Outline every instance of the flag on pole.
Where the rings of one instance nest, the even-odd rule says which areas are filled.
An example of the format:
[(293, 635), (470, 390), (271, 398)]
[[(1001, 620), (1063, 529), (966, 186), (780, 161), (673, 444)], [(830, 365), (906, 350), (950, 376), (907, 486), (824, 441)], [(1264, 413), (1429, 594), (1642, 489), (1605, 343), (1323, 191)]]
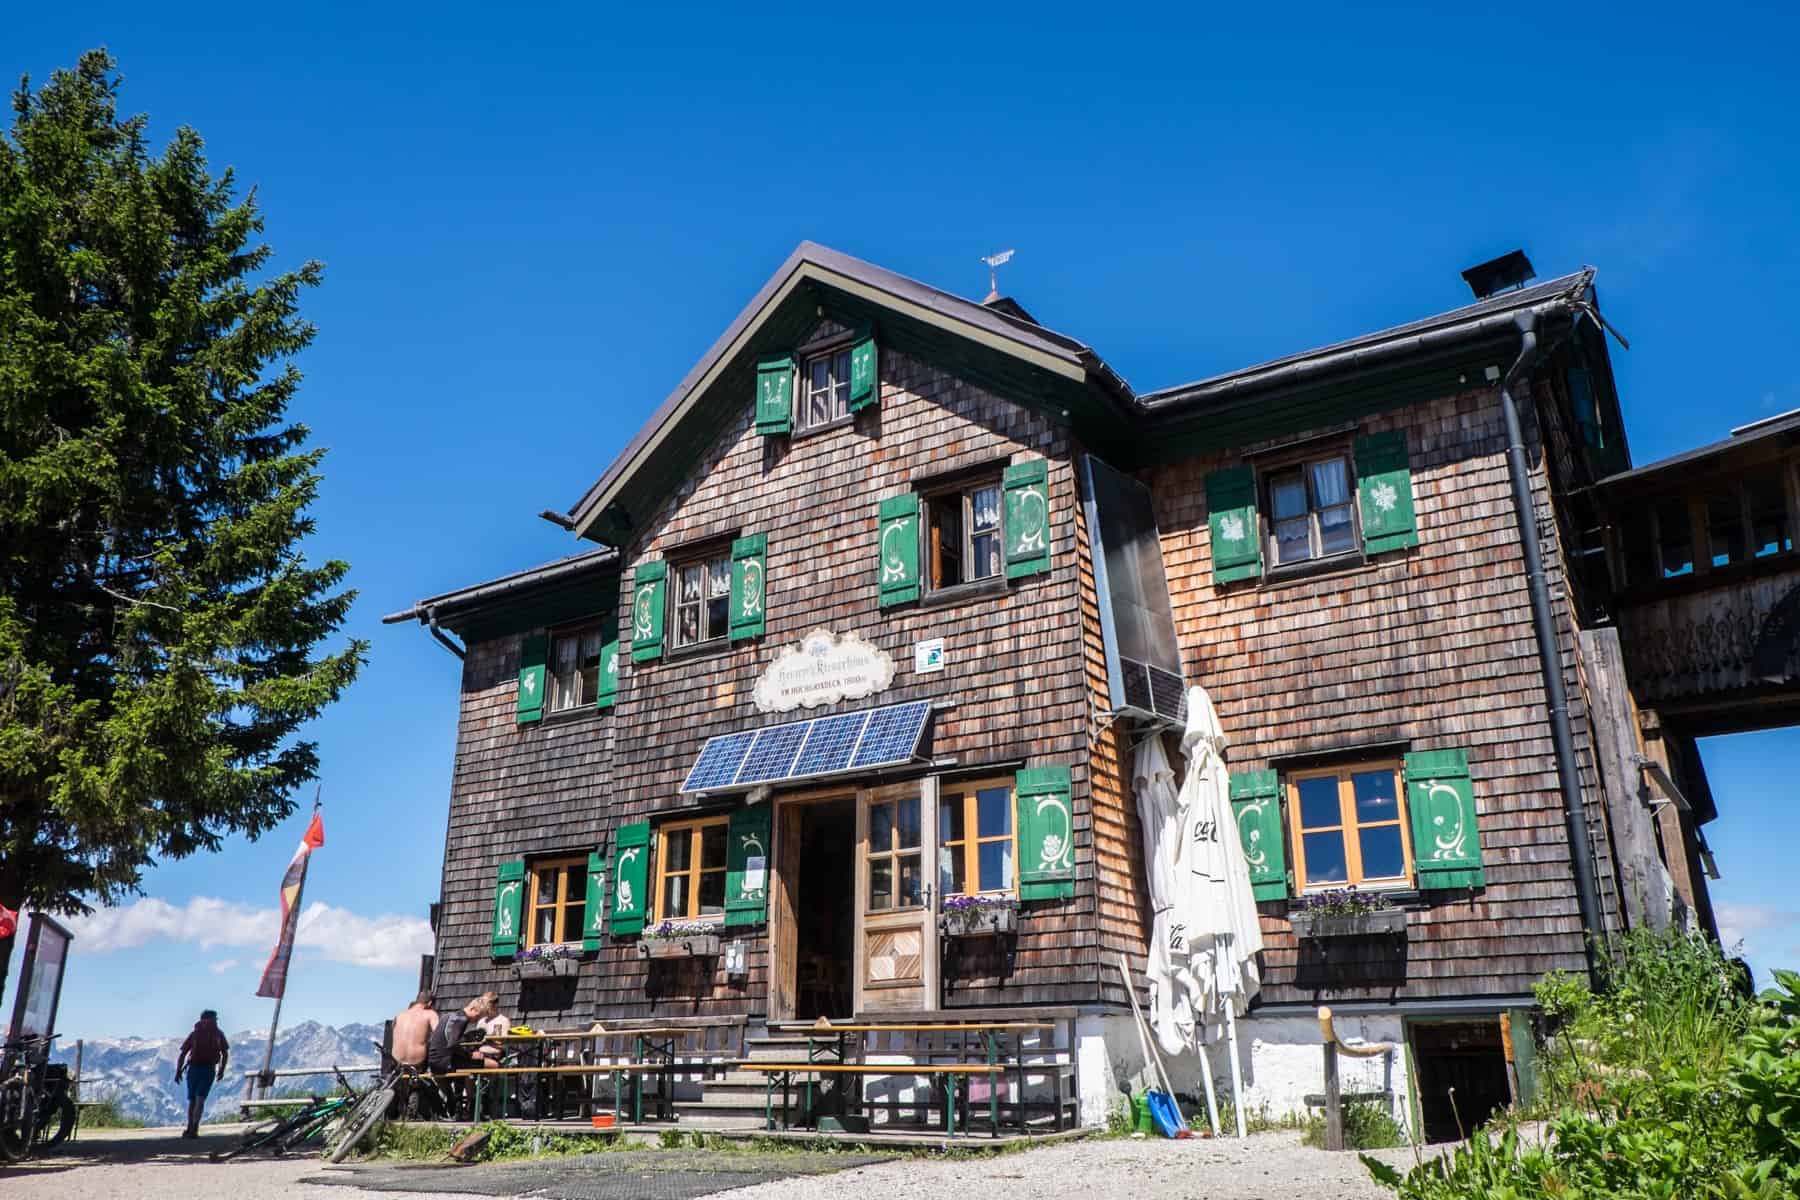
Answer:
[(256, 996), (279, 999), (283, 996), (300, 912), (299, 904), (311, 852), (324, 844), (322, 816), (315, 805), (315, 811), (298, 847), (285, 872), (280, 889), (281, 911), (281, 930), (279, 939), (262, 976)]

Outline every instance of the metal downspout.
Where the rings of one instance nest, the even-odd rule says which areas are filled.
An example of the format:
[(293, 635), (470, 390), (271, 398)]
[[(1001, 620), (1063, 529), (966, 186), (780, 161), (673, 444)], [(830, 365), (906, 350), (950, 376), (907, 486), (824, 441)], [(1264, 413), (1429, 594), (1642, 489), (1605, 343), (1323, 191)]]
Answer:
[(1568, 702), (1532, 496), (1523, 433), (1513, 387), (1540, 356), (1535, 312), (1520, 314), (1521, 352), (1501, 380), (1500, 396), (1507, 441), (1507, 463), (1526, 570), (1538, 655), (1544, 681), (1550, 726), (1581, 917), (1585, 932), (1590, 975), (1595, 967), (1598, 942), (1605, 937), (1591, 853), (1590, 838), (1569, 719)]
[(466, 651), (440, 629), (434, 606), (427, 609), (424, 615), (431, 635), (451, 652), (460, 660), (466, 659)]

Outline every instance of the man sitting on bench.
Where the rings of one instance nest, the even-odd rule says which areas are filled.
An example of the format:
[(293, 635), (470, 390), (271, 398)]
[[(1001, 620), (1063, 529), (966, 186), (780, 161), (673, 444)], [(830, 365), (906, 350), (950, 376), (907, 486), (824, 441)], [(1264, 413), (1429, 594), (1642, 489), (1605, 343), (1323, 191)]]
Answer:
[(432, 1074), (442, 1074), (469, 1068), (491, 1068), (499, 1065), (498, 1058), (482, 1052), (486, 1047), (471, 1049), (461, 1044), (470, 1023), (486, 1019), (498, 1012), (498, 994), (490, 990), (466, 1004), (462, 1009), (443, 1015), (430, 1037), (427, 1053), (427, 1061)]

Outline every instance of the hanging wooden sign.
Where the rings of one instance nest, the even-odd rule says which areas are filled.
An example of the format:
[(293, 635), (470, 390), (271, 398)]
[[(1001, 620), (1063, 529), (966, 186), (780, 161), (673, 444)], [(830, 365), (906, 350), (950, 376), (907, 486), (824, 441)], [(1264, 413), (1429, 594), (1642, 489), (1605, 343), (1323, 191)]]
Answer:
[(786, 712), (801, 707), (812, 708), (876, 694), (890, 686), (896, 670), (892, 657), (855, 632), (839, 635), (823, 628), (810, 631), (797, 644), (787, 647), (765, 670), (754, 688), (754, 703), (761, 712)]

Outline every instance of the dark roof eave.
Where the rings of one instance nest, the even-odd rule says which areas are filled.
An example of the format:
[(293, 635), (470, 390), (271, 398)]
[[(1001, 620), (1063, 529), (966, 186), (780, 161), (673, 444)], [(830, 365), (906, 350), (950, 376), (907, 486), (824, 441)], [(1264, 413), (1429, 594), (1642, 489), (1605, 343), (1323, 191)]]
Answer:
[(1416, 322), (1182, 386), (1146, 394), (1138, 399), (1139, 408), (1147, 414), (1158, 415), (1282, 388), (1321, 376), (1359, 371), (1394, 359), (1418, 355), (1511, 334), (1524, 313), (1544, 314), (1568, 308), (1573, 301), (1590, 299), (1594, 269), (1586, 268), (1548, 283)]
[(1750, 450), (1770, 440), (1800, 434), (1800, 412), (1769, 421), (1758, 428), (1611, 475), (1597, 481), (1594, 487), (1608, 490), (1640, 484), (1648, 484), (1664, 473), (1680, 470), (1685, 474), (1699, 463), (1715, 458), (1723, 458), (1735, 451)]
[(610, 568), (617, 570), (617, 552), (609, 548), (600, 548), (536, 567), (418, 601), (411, 609), (389, 614), (382, 618), (382, 624), (394, 624), (414, 620), (427, 625), (434, 615), (441, 616), (482, 606), (503, 598), (510, 598), (539, 588), (553, 586)]

